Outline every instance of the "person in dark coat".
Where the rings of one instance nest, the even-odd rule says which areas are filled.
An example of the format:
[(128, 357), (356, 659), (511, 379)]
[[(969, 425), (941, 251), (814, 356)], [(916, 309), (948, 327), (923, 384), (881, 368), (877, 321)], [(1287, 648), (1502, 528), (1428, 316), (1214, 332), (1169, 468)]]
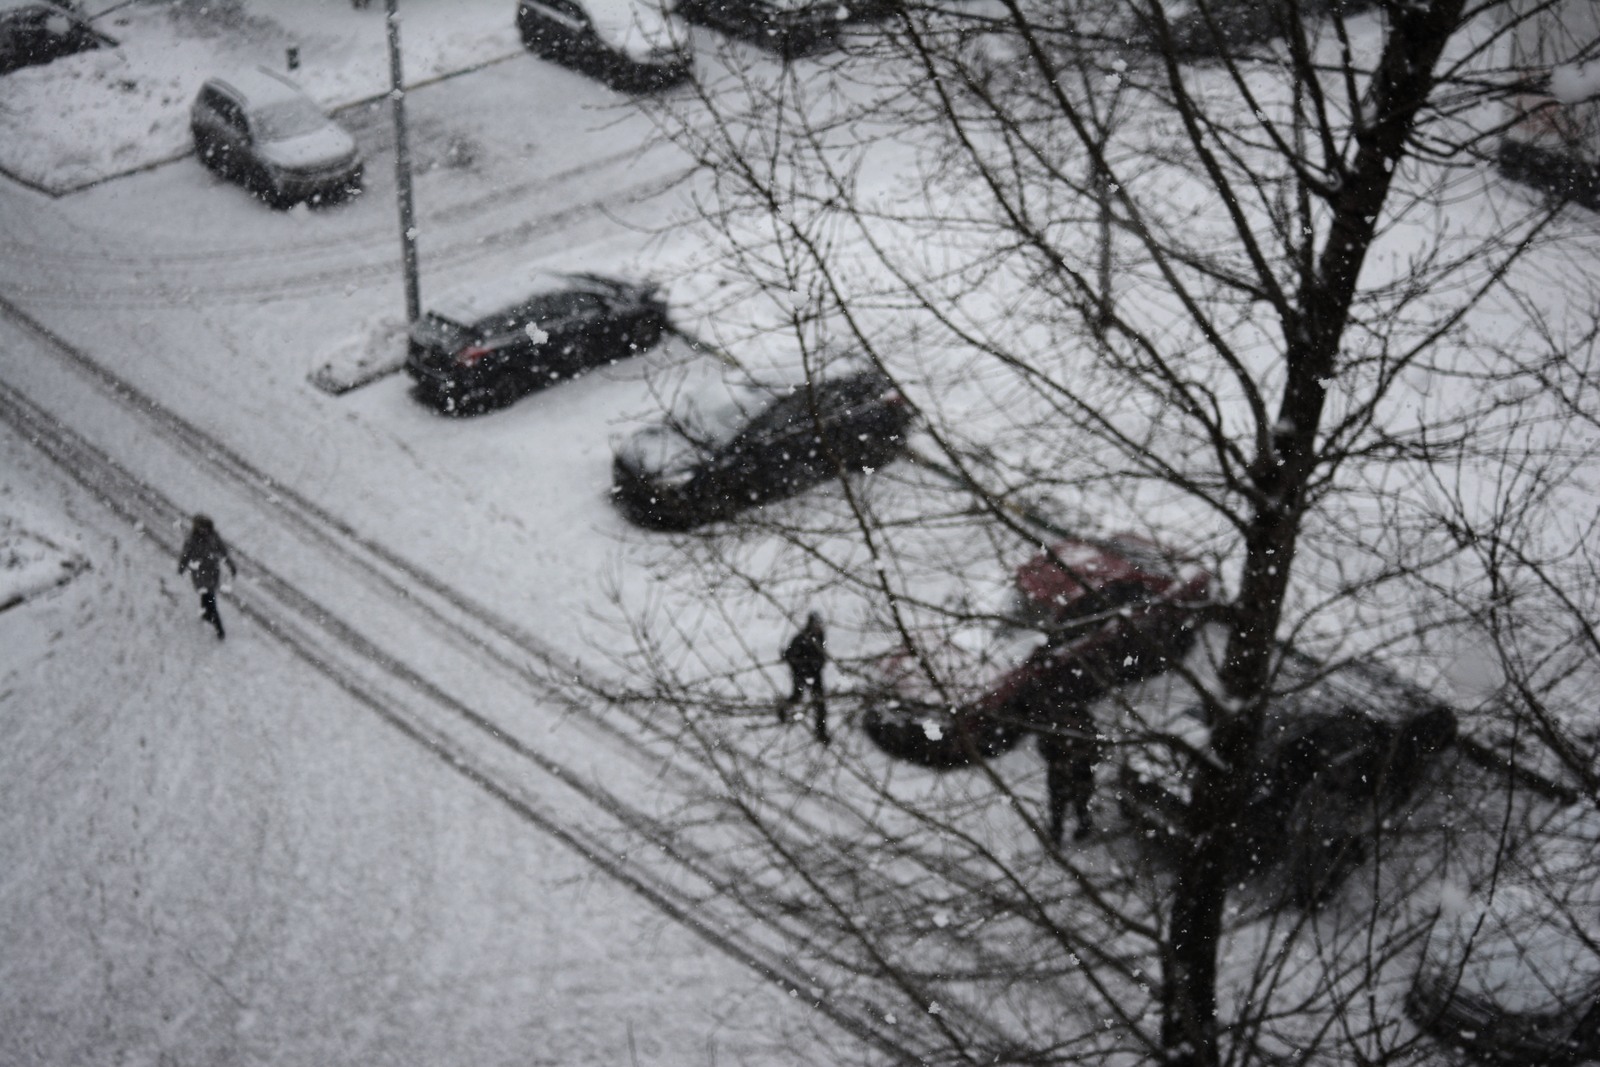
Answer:
[(826, 636), (821, 615), (814, 611), (809, 614), (805, 624), (786, 646), (782, 655), (791, 672), (792, 688), (790, 695), (779, 707), (778, 716), (780, 724), (789, 722), (793, 707), (809, 692), (814, 715), (814, 734), (819, 744), (828, 745), (830, 741), (822, 676), (826, 663)]
[(216, 590), (220, 581), (222, 563), (226, 563), (232, 574), (237, 575), (237, 569), (211, 519), (203, 514), (197, 514), (193, 517), (190, 531), (182, 549), (178, 566), (178, 574), (188, 573), (199, 595), (203, 620), (213, 624), (218, 640), (226, 638), (216, 601)]
[(1095, 787), (1095, 768), (1100, 758), (1101, 748), (1093, 719), (1087, 708), (1080, 704), (1069, 704), (1061, 707), (1054, 722), (1038, 732), (1038, 750), (1046, 762), (1049, 826), (1050, 839), (1059, 846), (1063, 837), (1065, 814), (1069, 805), (1075, 809), (1077, 824), (1074, 840), (1083, 840), (1093, 831), (1089, 806)]

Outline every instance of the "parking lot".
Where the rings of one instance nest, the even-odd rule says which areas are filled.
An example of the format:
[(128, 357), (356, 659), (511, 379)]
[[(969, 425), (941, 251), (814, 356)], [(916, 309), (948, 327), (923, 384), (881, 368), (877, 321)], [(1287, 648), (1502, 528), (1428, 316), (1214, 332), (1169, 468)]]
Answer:
[[(1144, 839), (1186, 840), (1158, 817), (1187, 802), (1171, 766), (1151, 771), (1149, 813), (1095, 798), (1105, 846), (1080, 810), (1081, 853), (1062, 859), (1062, 742), (1050, 711), (1066, 702), (1188, 758), (1208, 746), (1210, 723), (1169, 713), (1212, 699), (1222, 651), (1202, 630), (1236, 574), (1227, 523), (1198, 519), (1171, 483), (1212, 477), (1163, 395), (1133, 399), (1103, 437), (1038, 432), (1065, 413), (1090, 426), (1126, 392), (1070, 328), (1025, 313), (1039, 291), (1025, 260), (967, 263), (961, 237), (921, 243), (907, 191), (968, 206), (942, 155), (872, 112), (831, 131), (828, 110), (895, 98), (866, 55), (792, 56), (697, 25), (683, 28), (698, 78), (637, 97), (522, 48), (506, 1), (402, 6), (422, 309), (464, 288), (463, 310), (436, 332), (439, 371), (478, 388), (504, 348), (548, 341), (516, 281), (537, 271), (591, 271), (646, 286), (580, 285), (591, 309), (619, 291), (660, 293), (670, 326), (628, 346), (572, 327), (585, 372), (486, 386), (459, 407), (402, 371), (408, 347), (381, 10), (305, 0), (265, 8), (181, 1), (108, 18), (116, 44), (0, 78), (0, 435), (14, 493), (80, 570), (3, 616), (19, 654), (0, 672), (0, 708), (13, 726), (5, 849), (19, 858), (0, 929), (28, 946), (13, 1041), (69, 1062), (114, 1050), (208, 1061), (248, 1046), (270, 1062), (449, 1061), (457, 1034), (475, 1062), (725, 1062), (774, 1064), (907, 1059), (947, 1018), (1001, 1048), (1010, 1037), (989, 996), (1051, 1018), (1060, 961), (1039, 948), (1035, 986), (980, 974), (968, 1003), (937, 999), (911, 1021), (818, 940), (851, 943), (856, 905), (890, 915), (932, 973), (965, 971), (1002, 927), (1015, 942), (1077, 904), (1056, 865), (1126, 887), (1158, 925), (1166, 870)], [(650, 448), (694, 439), (677, 407), (688, 382), (721, 378), (735, 362), (798, 409), (822, 394), (783, 390), (817, 365), (847, 366), (850, 333), (784, 271), (802, 235), (854, 270), (868, 242), (907, 240), (952, 331), (919, 331), (896, 298), (859, 300), (851, 325), (900, 362), (893, 383), (869, 373), (837, 440), (787, 438), (763, 460), (795, 493), (769, 501), (744, 469), (734, 495), (757, 519), (698, 539), (677, 534), (707, 516), (660, 502), (690, 477)], [(269, 208), (247, 185), (273, 176), (204, 162), (190, 149), (189, 106), (203, 80), (243, 64), (289, 73), (353, 140), (364, 167), (357, 195)], [(710, 218), (728, 182), (686, 149), (704, 131), (762, 143), (772, 101), (791, 103), (859, 153), (848, 182), (866, 223), (840, 224), (821, 180), (811, 229), (787, 230), (788, 207)], [(735, 825), (702, 815), (755, 779), (785, 861), (824, 840), (839, 870), (879, 873), (857, 842), (889, 842), (879, 898), (820, 908)], [(785, 639), (815, 607), (825, 608), (839, 688), (830, 749), (779, 727)], [(171, 558), (191, 513), (211, 514), (242, 564), (224, 599), (226, 644), (198, 625)], [(1001, 908), (982, 939), (943, 935), (953, 911), (901, 908), (900, 886), (962, 887), (987, 869), (1044, 894), (1037, 910)], [(1338, 711), (1328, 731), (1352, 779), (1398, 752), (1426, 766), (1456, 739), (1455, 711), (1413, 731)], [(1369, 797), (1342, 778), (1303, 798), (1286, 784), (1324, 750), (1290, 738), (1259, 810), (1318, 826), (1318, 797)], [(1433, 681), (1446, 699), (1474, 702), (1497, 679), (1446, 640)], [(1129, 301), (1163, 360), (1174, 310), (1143, 281)], [(1296, 564), (1327, 583), (1384, 561), (1376, 543)], [(983, 663), (944, 685), (900, 650), (901, 640)], [(1035, 352), (1050, 389), (1031, 393), (987, 348)], [(928, 425), (964, 434), (966, 471), (927, 459)], [(1005, 468), (1033, 473), (975, 507), (965, 479)], [(1063, 570), (1056, 548), (1078, 561), (1017, 620), (1018, 582)], [(1383, 959), (1379, 1015), (1399, 1013), (1409, 972)], [(1184, 546), (1106, 540), (1093, 534), (1134, 527), (1189, 536)], [(1177, 459), (1157, 476), (1116, 450), (1134, 440)], [(736, 429), (711, 440), (731, 469), (754, 464)], [(866, 714), (887, 666), (907, 707)], [(1296, 902), (1310, 910), (1345, 883), (1308, 877)], [(1128, 554), (1148, 560), (1100, 588), (1072, 567), (1125, 568)], [(1517, 195), (1486, 183), (1470, 193), (1504, 211)], [(1465, 196), (1440, 213), (1468, 225), (1481, 205)], [(1196, 388), (1236, 415), (1200, 361)], [(824, 62), (849, 75), (806, 96)], [(807, 470), (799, 451), (829, 452), (841, 465)], [(86, 1037), (70, 1020), (88, 1011), (109, 1021)], [(620, 455), (638, 476), (619, 508)], [(1480, 759), (1473, 788), (1499, 773)]]
[[(252, 27), (177, 39), (169, 79), (116, 119), (72, 121), (94, 92), (128, 93), (105, 80), (123, 56), (87, 55), (28, 72), (8, 101), (26, 100), (40, 78), (59, 79), (83, 92), (62, 115), (6, 116), (28, 131), (4, 166), (29, 179), (0, 187), (0, 292), (8, 322), (0, 376), (54, 425), (184, 510), (207, 508), (249, 566), (227, 605), (228, 644), (195, 629), (169, 564), (7, 434), (8, 488), (72, 529), (94, 575), (3, 619), (29, 637), (9, 642), (7, 713), (34, 714), (11, 753), (12, 821), (5, 839), (17, 873), (4, 927), (35, 964), (13, 976), (12, 1038), (68, 1056), (254, 1046), (307, 1062), (364, 1062), (467, 1050), (480, 1062), (528, 1062), (529, 1043), (551, 1062), (814, 1062), (786, 992), (697, 940), (581, 861), (576, 852), (417, 755), (379, 718), (277, 645), (273, 628), (237, 615), (293, 559), (288, 578), (381, 645), (403, 633), (397, 617), (283, 540), (281, 487), (358, 542), (386, 548), (552, 653), (603, 664), (618, 635), (617, 585), (645, 594), (664, 546), (630, 527), (609, 502), (611, 442), (654, 408), (657, 375), (715, 358), (683, 337), (476, 419), (448, 419), (413, 399), (400, 372), (335, 395), (314, 382), (317, 372), (371, 359), (398, 368), (403, 309), (388, 109), (359, 103), (338, 112), (368, 159), (364, 193), (349, 203), (275, 211), (201, 166), (186, 149), (188, 96), (218, 64), (280, 57), (281, 30)], [(699, 244), (688, 225), (689, 166), (626, 96), (522, 52), (499, 5), (459, 5), (460, 25), (407, 67), (429, 84), (408, 93), (424, 294), (540, 264), (656, 279), (692, 301)], [(359, 57), (325, 36), (305, 38), (300, 75), (333, 105), (374, 94)], [(542, 697), (459, 682), (463, 698), (511, 732), (540, 739), (570, 715)], [(84, 921), (66, 887), (87, 881), (106, 886), (123, 936), (106, 952), (68, 933)], [(160, 70), (162, 12), (139, 8), (122, 36)], [(277, 916), (271, 943), (246, 935), (247, 982), (225, 962), (230, 935), (265, 910)], [(336, 1014), (371, 1017), (352, 1034), (315, 1012), (298, 1022), (287, 1006), (309, 989)], [(255, 473), (218, 483), (192, 460), (225, 449)], [(91, 139), (143, 127), (93, 159), (49, 131)], [(329, 10), (328, 25), (381, 28), (380, 11)], [(96, 746), (46, 726), (57, 712), (104, 734)], [(109, 983), (91, 996), (58, 976), (108, 966)], [(146, 1011), (191, 1020), (181, 1036), (135, 1024)], [(323, 807), (301, 772), (347, 783)], [(237, 848), (268, 826), (293, 847)], [(340, 57), (349, 82), (319, 83), (316, 67)], [(242, 1014), (201, 973), (248, 992)], [(106, 1012), (100, 1030), (45, 1021)], [(150, 971), (160, 976), (137, 994), (125, 982)], [(472, 18), (492, 9), (494, 29), (478, 34)], [(427, 11), (405, 30), (428, 42)], [(58, 198), (29, 185), (83, 186)], [(187, 933), (166, 942), (155, 931), (180, 924)], [(54, 629), (59, 655), (35, 646)], [(43, 781), (40, 762), (68, 769)], [(746, 45), (729, 54), (767, 62)]]

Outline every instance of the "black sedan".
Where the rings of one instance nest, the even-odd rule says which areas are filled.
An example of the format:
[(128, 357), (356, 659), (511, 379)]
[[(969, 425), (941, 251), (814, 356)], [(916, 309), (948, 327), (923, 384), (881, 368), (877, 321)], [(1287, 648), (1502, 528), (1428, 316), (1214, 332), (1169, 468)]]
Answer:
[(444, 297), (410, 328), (406, 370), (415, 381), (417, 398), (449, 414), (468, 414), (503, 406), (524, 395), (594, 367), (633, 355), (655, 345), (669, 326), (666, 309), (653, 286), (591, 274), (541, 273), (460, 290)]
[[(1242, 838), (1233, 862), (1241, 875), (1275, 871), (1284, 888), (1286, 902), (1309, 908), (1318, 907), (1367, 856), (1370, 841), (1397, 826), (1431, 769), (1457, 741), (1457, 717), (1453, 709), (1381, 665), (1356, 661), (1329, 670), (1307, 656), (1291, 651), (1284, 653), (1275, 683), (1285, 694), (1266, 710), (1250, 794), (1241, 823)], [(1178, 844), (1188, 840), (1185, 816), (1192, 761), (1179, 752), (1205, 749), (1209, 732), (1199, 707), (1176, 711), (1166, 727), (1178, 744), (1128, 747), (1119, 770), (1119, 800), (1126, 815), (1151, 841)]]
[(26, 66), (44, 64), (64, 56), (114, 43), (88, 25), (74, 7), (45, 0), (0, 0), (0, 75)]
[(664, 88), (686, 79), (692, 70), (686, 42), (679, 40), (660, 11), (647, 0), (563, 0), (519, 0), (516, 23), (524, 45), (537, 54), (596, 77), (612, 87), (625, 92), (641, 92)]
[(882, 374), (869, 370), (772, 390), (719, 380), (682, 400), (658, 424), (645, 427), (623, 442), (614, 456), (614, 497), (621, 511), (634, 523), (651, 528), (682, 530), (732, 515), (755, 504), (788, 497), (841, 473), (876, 468), (901, 452), (913, 412), (897, 388)]

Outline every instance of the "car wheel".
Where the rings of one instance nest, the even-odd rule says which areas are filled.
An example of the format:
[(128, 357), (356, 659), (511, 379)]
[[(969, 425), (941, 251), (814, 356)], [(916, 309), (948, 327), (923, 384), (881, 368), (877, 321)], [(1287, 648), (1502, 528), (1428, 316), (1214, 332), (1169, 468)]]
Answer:
[(497, 408), (509, 406), (530, 391), (525, 380), (520, 375), (505, 374), (486, 391), (491, 406)]
[(454, 397), (444, 391), (420, 384), (416, 384), (411, 390), (413, 398), (418, 402), (437, 411), (442, 414), (451, 414), (454, 407)]
[(1187, 844), (1189, 839), (1186, 827), (1187, 802), (1182, 796), (1165, 787), (1157, 776), (1143, 772), (1125, 763), (1117, 767), (1115, 795), (1120, 813), (1136, 830), (1140, 836), (1163, 847), (1176, 849)]
[(665, 323), (653, 315), (645, 315), (638, 319), (631, 330), (627, 342), (633, 350), (643, 352), (659, 344), (666, 330)]
[(1179, 627), (1168, 653), (1169, 662), (1175, 663), (1180, 662), (1188, 656), (1195, 646), (1198, 638), (1198, 627), (1187, 619)]
[(493, 409), (491, 394), (486, 390), (451, 393), (444, 398), (443, 413), (452, 417), (467, 417), (483, 414)]
[(643, 528), (667, 532), (681, 532), (692, 528), (698, 520), (681, 492), (634, 483), (627, 486), (617, 485), (613, 490), (613, 498), (619, 509), (628, 520)]
[(1028, 731), (1018, 726), (971, 712), (952, 716), (946, 712), (895, 708), (874, 704), (867, 708), (862, 720), (862, 730), (873, 743), (887, 755), (937, 771), (955, 770), (972, 767), (1010, 751), (1025, 737)]
[(285, 209), (292, 205), (293, 201), (270, 177), (263, 176), (260, 183), (260, 196), (267, 205), (276, 210)]
[(525, 49), (542, 58), (551, 59), (553, 55), (553, 47), (547, 35), (542, 32), (536, 24), (528, 20), (522, 20), (519, 24), (520, 35), (522, 43)]

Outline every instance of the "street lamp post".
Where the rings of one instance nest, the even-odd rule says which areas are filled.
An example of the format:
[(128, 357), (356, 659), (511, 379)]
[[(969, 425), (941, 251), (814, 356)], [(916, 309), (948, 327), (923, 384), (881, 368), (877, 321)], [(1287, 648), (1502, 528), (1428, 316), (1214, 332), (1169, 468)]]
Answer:
[(387, 39), (391, 76), (390, 96), (396, 137), (396, 173), (407, 317), (408, 324), (415, 322), (420, 316), (416, 238), (411, 181), (411, 170), (404, 111), (404, 94), (399, 35), (399, 20), (396, 0), (386, 0)]

